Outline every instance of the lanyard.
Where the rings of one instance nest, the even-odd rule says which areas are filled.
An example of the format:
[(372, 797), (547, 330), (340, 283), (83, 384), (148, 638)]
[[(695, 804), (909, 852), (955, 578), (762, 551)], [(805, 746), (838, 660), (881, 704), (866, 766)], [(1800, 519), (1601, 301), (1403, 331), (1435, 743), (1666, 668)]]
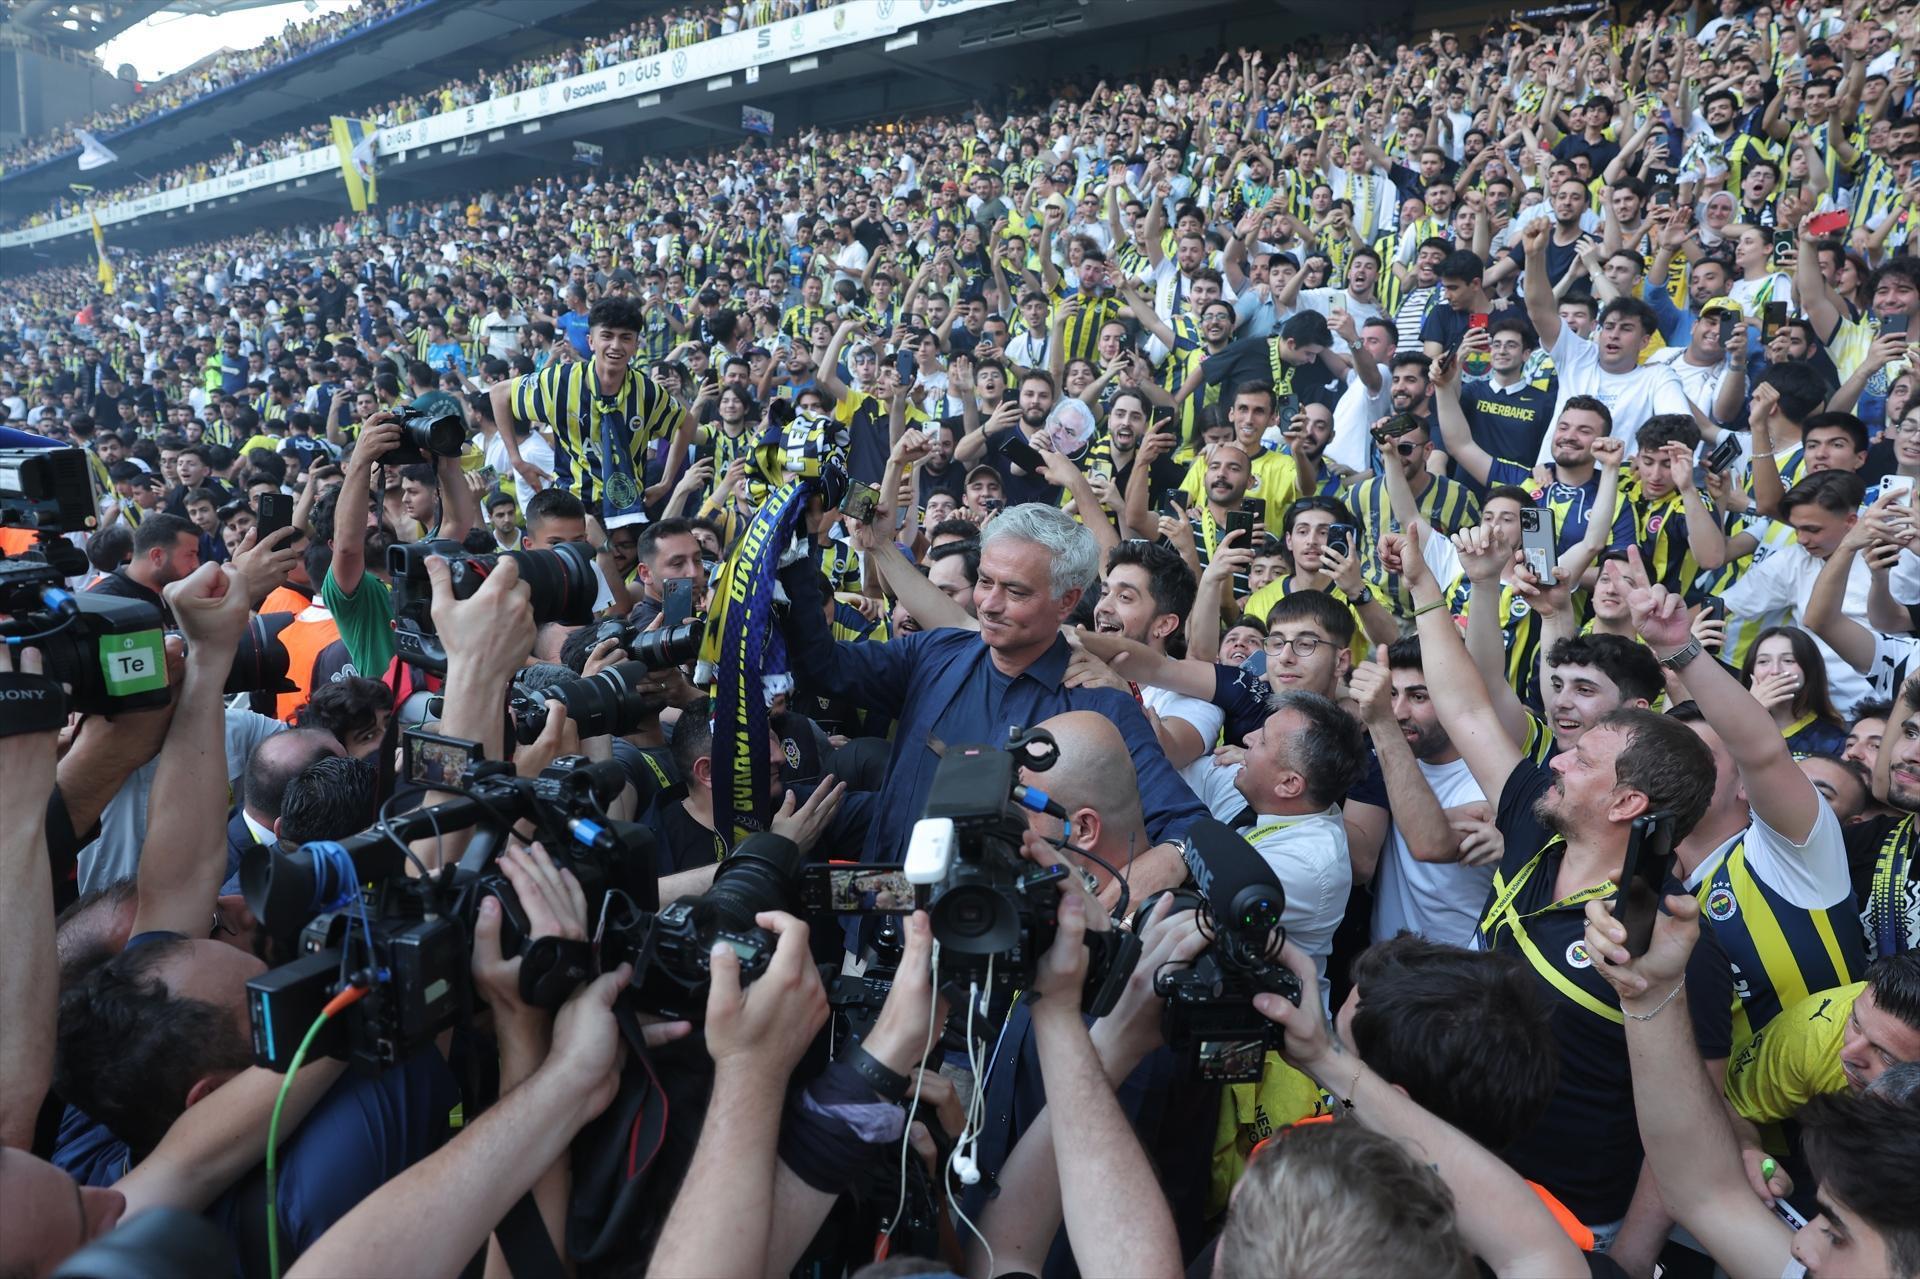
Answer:
[(1516, 911), (1513, 900), (1541, 862), (1546, 851), (1561, 841), (1556, 837), (1520, 870), (1511, 881), (1501, 886), (1497, 897), (1481, 923), (1481, 934), (1490, 943), (1502, 922), (1537, 973), (1566, 997), (1587, 1010), (1613, 1023), (1624, 1025), (1622, 1012), (1578, 985), (1537, 948), (1523, 926), (1523, 920), (1553, 911), (1573, 907), (1595, 898), (1610, 895), (1618, 890), (1611, 880), (1580, 890), (1537, 910), (1522, 915)]

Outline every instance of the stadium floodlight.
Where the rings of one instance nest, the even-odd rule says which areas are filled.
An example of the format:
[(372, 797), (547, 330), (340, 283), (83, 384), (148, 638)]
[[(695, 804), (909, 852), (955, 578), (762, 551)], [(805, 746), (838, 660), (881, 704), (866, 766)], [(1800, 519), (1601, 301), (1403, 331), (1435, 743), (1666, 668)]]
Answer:
[(817, 69), (821, 63), (817, 56), (808, 56), (791, 60), (787, 64), (787, 69), (790, 74), (798, 74)]
[(889, 53), (917, 45), (920, 40), (919, 31), (911, 31), (889, 38), (884, 45), (884, 50)]

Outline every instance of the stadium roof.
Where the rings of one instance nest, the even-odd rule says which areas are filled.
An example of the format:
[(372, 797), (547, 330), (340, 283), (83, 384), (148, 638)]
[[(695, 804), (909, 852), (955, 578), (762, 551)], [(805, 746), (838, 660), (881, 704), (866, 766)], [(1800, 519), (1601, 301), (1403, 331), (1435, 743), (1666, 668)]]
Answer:
[(157, 13), (171, 13), (213, 16), (284, 2), (280, 0), (77, 0), (5, 0), (5, 26), (74, 48), (93, 49)]

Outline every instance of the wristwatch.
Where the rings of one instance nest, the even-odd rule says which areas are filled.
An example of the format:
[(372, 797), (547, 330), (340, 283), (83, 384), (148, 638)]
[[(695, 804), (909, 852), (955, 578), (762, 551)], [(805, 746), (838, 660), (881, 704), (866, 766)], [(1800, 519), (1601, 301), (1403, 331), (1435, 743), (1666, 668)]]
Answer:
[(1668, 670), (1677, 672), (1682, 670), (1703, 654), (1704, 650), (1697, 638), (1690, 637), (1688, 641), (1682, 648), (1667, 656), (1657, 658), (1660, 665)]

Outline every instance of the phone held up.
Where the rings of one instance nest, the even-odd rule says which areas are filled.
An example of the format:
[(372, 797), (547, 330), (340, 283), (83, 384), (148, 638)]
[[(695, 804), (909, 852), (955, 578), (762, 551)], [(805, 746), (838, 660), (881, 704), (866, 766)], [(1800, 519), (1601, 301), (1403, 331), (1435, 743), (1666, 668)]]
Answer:
[(1542, 585), (1552, 586), (1557, 584), (1555, 543), (1550, 512), (1538, 507), (1528, 507), (1521, 510), (1522, 551), (1528, 569)]
[(1630, 955), (1640, 956), (1646, 953), (1671, 867), (1674, 836), (1674, 819), (1671, 813), (1657, 812), (1634, 818), (1618, 885), (1616, 914), (1626, 930), (1626, 949)]

